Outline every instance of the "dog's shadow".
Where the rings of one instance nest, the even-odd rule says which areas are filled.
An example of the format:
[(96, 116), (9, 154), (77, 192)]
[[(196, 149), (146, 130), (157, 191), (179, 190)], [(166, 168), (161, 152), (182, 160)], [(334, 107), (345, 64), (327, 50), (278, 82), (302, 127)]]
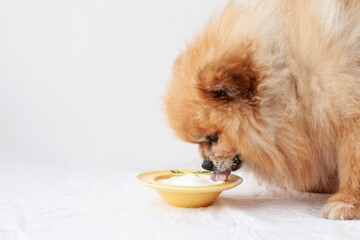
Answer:
[(331, 195), (329, 194), (318, 194), (308, 193), (303, 196), (286, 196), (282, 197), (256, 196), (221, 196), (213, 203), (213, 207), (221, 209), (237, 209), (249, 213), (280, 213), (282, 214), (287, 213), (291, 214), (298, 213), (304, 213), (312, 215), (320, 218), (320, 214), (321, 209)]

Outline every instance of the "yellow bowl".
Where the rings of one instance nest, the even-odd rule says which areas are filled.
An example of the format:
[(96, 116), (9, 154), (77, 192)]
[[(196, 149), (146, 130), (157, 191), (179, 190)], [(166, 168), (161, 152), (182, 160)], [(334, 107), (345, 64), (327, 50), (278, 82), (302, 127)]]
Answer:
[(140, 174), (136, 176), (137, 181), (142, 184), (149, 187), (156, 189), (162, 198), (169, 204), (173, 206), (191, 208), (204, 207), (208, 206), (219, 196), (222, 191), (230, 189), (235, 187), (242, 183), (242, 178), (236, 175), (231, 174), (225, 182), (218, 184), (202, 186), (181, 186), (164, 184), (156, 181), (162, 179), (168, 178), (176, 176), (181, 176), (185, 175), (189, 173), (193, 173), (197, 174), (201, 178), (210, 178), (211, 173), (207, 171), (189, 170), (161, 170), (157, 171), (145, 172)]

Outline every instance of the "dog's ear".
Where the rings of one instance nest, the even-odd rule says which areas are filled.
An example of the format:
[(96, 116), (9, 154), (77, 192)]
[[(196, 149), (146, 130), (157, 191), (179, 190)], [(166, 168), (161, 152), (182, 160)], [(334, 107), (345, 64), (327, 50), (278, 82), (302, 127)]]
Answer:
[(204, 66), (198, 73), (198, 88), (204, 97), (213, 99), (226, 101), (239, 100), (245, 101), (251, 103), (257, 95), (257, 86), (259, 81), (258, 77), (258, 73), (253, 65), (251, 58), (248, 56), (242, 56), (241, 58), (234, 56), (225, 56), (220, 59)]

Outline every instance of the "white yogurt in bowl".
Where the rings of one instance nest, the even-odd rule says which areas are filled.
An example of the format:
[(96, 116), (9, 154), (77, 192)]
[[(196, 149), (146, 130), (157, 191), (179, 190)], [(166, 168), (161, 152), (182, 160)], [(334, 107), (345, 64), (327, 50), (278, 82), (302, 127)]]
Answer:
[(201, 178), (197, 175), (193, 173), (189, 173), (191, 174), (185, 174), (187, 175), (177, 177), (177, 176), (165, 179), (158, 179), (157, 182), (170, 185), (185, 186), (203, 186), (219, 184), (223, 183), (223, 181), (219, 181), (215, 182), (209, 179), (203, 178)]

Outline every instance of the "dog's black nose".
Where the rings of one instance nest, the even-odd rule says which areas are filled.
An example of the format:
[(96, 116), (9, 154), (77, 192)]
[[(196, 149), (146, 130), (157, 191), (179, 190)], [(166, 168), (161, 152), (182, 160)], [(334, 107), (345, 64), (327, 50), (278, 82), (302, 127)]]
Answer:
[(214, 167), (214, 165), (212, 161), (207, 158), (203, 161), (202, 165), (202, 169), (203, 168), (207, 170), (212, 171)]
[(242, 160), (240, 154), (236, 155), (233, 159), (233, 164), (231, 170), (234, 171), (238, 170), (241, 166), (242, 162)]

